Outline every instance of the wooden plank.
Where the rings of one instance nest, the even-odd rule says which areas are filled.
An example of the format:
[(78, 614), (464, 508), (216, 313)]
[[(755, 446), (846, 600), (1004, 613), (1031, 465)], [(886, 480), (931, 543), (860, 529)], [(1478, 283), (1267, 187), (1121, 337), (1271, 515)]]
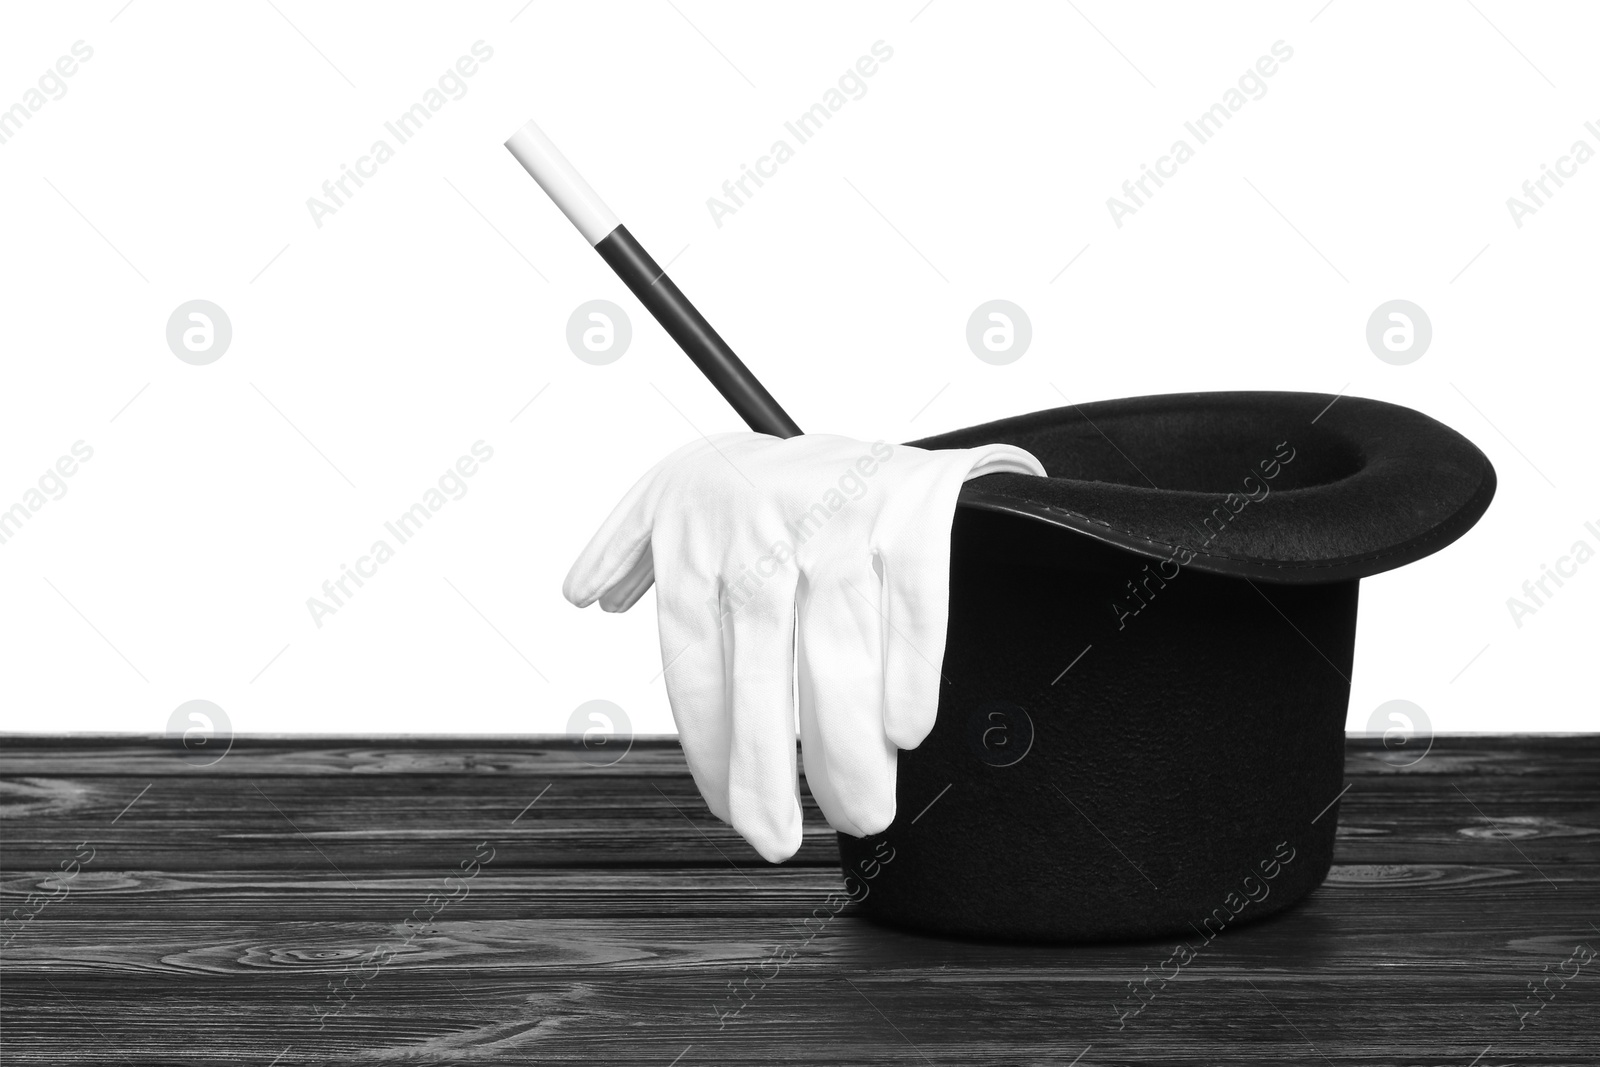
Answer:
[[(512, 919), (535, 913), (546, 919), (701, 918), (803, 918), (844, 885), (838, 868), (664, 868), (645, 870), (602, 868), (500, 870), (485, 867), (450, 901), (449, 912), (453, 920)], [(254, 871), (151, 872), (85, 870), (65, 885), (67, 892), (48, 906), (50, 920), (95, 921), (327, 921), (401, 917), (444, 885), (442, 870), (363, 872), (348, 880), (334, 872)], [(1472, 922), (1477, 914), (1600, 901), (1600, 864), (1569, 864), (1551, 866), (1550, 880), (1529, 865), (1405, 864), (1336, 864), (1315, 899), (1330, 908), (1355, 894), (1354, 908), (1395, 909), (1404, 901), (1446, 909), (1439, 914), (1445, 922)], [(23, 904), (29, 894), (45, 895), (64, 886), (59, 871), (9, 872), (0, 881), (0, 913)]]
[[(152, 790), (122, 820), (112, 822), (120, 806), (140, 791), (136, 779), (120, 780), (83, 809), (61, 816), (43, 812), (5, 818), (6, 869), (51, 869), (69, 857), (80, 842), (95, 848), (94, 865), (104, 869), (189, 871), (274, 868), (354, 872), (434, 866), (470, 855), (479, 841), (493, 841), (503, 865), (516, 868), (739, 866), (762, 870), (768, 866), (733, 830), (713, 818), (697, 795), (681, 792), (670, 804), (658, 796), (601, 797), (590, 811), (575, 797), (568, 810), (552, 790), (549, 809), (513, 822), (521, 797), (478, 796), (477, 809), (452, 807), (452, 798), (437, 790), (425, 801), (401, 793), (343, 795), (308, 789), (226, 796), (210, 790), (167, 796)], [(1502, 790), (1472, 789), (1470, 801), (1454, 793), (1348, 793), (1340, 803), (1336, 859), (1347, 863), (1563, 863), (1591, 856), (1600, 832), (1600, 799), (1527, 794), (1512, 785)], [(834, 834), (808, 804), (803, 848), (786, 866), (834, 866), (839, 862)]]
[(25, 775), (89, 777), (95, 775), (205, 777), (308, 777), (351, 774), (392, 775), (577, 776), (587, 778), (609, 774), (682, 776), (687, 772), (677, 738), (635, 737), (618, 763), (604, 768), (589, 762), (580, 742), (567, 735), (531, 735), (519, 737), (386, 736), (382, 737), (236, 736), (220, 755), (187, 753), (176, 740), (157, 735), (86, 735), (67, 737), (44, 735), (0, 734), (0, 776)]
[[(515, 737), (388, 736), (376, 737), (239, 735), (221, 760), (208, 766), (185, 753), (176, 742), (158, 735), (56, 735), (0, 734), (0, 776), (133, 776), (172, 775), (177, 777), (375, 775), (458, 774), (591, 777), (608, 773), (684, 775), (681, 748), (675, 738), (636, 737), (623, 760), (611, 768), (595, 768), (585, 761), (581, 744), (566, 735), (530, 735)], [(1600, 772), (1600, 733), (1521, 735), (1443, 735), (1434, 737), (1425, 757), (1410, 767), (1400, 767), (1401, 755), (1386, 751), (1380, 738), (1349, 736), (1346, 741), (1346, 776), (1503, 775), (1537, 778), (1553, 772), (1588, 777)]]
[[(754, 965), (774, 946), (805, 944), (807, 954), (853, 970), (878, 966), (915, 980), (934, 968), (958, 967), (971, 977), (1121, 980), (1130, 960), (1155, 967), (1180, 940), (1203, 945), (1200, 934), (1160, 939), (1136, 954), (1125, 944), (1046, 946), (932, 938), (871, 923), (846, 911), (837, 917), (813, 916), (826, 894), (795, 903), (787, 915), (552, 918), (533, 900), (513, 919), (463, 919), (448, 905), (430, 925), (423, 894), (359, 921), (166, 919), (112, 922), (66, 917), (66, 911), (33, 923), (5, 947), (7, 977), (88, 975), (175, 978), (202, 973), (243, 978), (269, 971), (300, 976), (341, 973), (387, 946), (400, 951), (384, 972), (468, 970), (512, 975), (545, 973), (701, 977), (708, 967)], [(1406, 970), (1414, 981), (1429, 968), (1460, 975), (1463, 956), (1471, 956), (1480, 979), (1564, 958), (1577, 942), (1600, 942), (1593, 928), (1597, 882), (1592, 871), (1583, 883), (1569, 883), (1565, 894), (1528, 882), (1437, 893), (1419, 904), (1413, 890), (1359, 891), (1322, 890), (1279, 920), (1239, 926), (1202, 953), (1209, 962), (1228, 958), (1242, 967), (1285, 967), (1303, 976), (1352, 977), (1374, 972), (1377, 963)], [(1419, 913), (1425, 909), (1430, 922), (1419, 930)]]

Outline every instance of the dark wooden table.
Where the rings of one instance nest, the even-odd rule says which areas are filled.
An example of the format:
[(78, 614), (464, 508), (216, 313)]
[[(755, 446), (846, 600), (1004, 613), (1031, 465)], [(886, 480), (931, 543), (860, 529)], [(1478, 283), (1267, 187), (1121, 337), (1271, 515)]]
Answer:
[(4, 739), (2, 1055), (7, 1063), (586, 1063), (1221, 1064), (1600, 1064), (1600, 872), (1600, 737), (1438, 738), (1421, 763), (1397, 769), (1371, 741), (1350, 740), (1335, 866), (1325, 886), (1281, 918), (1231, 929), (1131, 1017), (1130, 986), (1170, 955), (1166, 942), (1076, 947), (993, 945), (902, 934), (842, 912), (812, 935), (799, 926), (841, 884), (833, 839), (807, 795), (807, 842), (789, 865), (771, 867), (704, 809), (674, 742), (638, 742), (617, 766), (592, 768), (566, 740), (239, 739), (220, 762), (204, 768), (156, 739)]

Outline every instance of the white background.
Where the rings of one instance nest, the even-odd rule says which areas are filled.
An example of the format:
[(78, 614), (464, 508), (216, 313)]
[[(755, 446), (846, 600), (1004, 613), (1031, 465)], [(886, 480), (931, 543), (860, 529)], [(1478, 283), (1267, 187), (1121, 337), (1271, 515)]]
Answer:
[[(1589, 163), (1518, 229), (1505, 202), (1600, 120), (1597, 12), (1578, 3), (1105, 4), (719, 4), (696, 0), (604, 4), (338, 5), (107, 0), (99, 5), (7, 5), (0, 40), (0, 108), (12, 105), (79, 39), (94, 55), (1, 149), (0, 509), (14, 504), (79, 439), (95, 454), (0, 550), (0, 730), (160, 732), (181, 701), (214, 700), (240, 732), (559, 732), (582, 701), (612, 699), (642, 733), (671, 732), (650, 598), (623, 617), (573, 609), (558, 593), (567, 566), (615, 501), (654, 459), (699, 433), (743, 427), (501, 146), (517, 125), (534, 116), (805, 428), (895, 441), (1063, 403), (1179, 390), (1298, 389), (1381, 398), (1427, 412), (1471, 437), (1495, 462), (1501, 488), (1485, 520), (1439, 555), (1364, 582), (1349, 728), (1391, 698), (1415, 701), (1439, 731), (1593, 730), (1600, 561), (1588, 563), (1518, 629), (1505, 603), (1600, 521), (1593, 465), (1600, 160)], [(495, 457), (320, 630), (305, 605), (479, 439)], [(1105, 205), (1281, 39), (1294, 58), (1120, 230)], [(705, 202), (758, 156), (879, 39), (894, 57), (720, 229)], [(358, 156), (480, 39), (494, 56), (319, 229), (305, 203)], [(1432, 348), (1408, 367), (1379, 362), (1363, 339), (1371, 310), (1394, 297), (1418, 302), (1434, 323)], [(609, 367), (580, 363), (563, 340), (568, 314), (597, 297), (633, 314), (633, 347)], [(970, 311), (999, 296), (1032, 316), (1033, 348), (1009, 367), (980, 363), (963, 339)], [(164, 340), (171, 311), (195, 297), (217, 302), (232, 319), (232, 347), (208, 367), (179, 362)]]

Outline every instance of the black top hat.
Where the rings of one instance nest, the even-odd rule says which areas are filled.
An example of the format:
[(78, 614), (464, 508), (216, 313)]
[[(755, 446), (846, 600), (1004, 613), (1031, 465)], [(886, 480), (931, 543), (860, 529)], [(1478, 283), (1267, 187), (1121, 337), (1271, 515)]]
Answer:
[[(1427, 556), (1464, 534), (1485, 511), (1496, 487), (1492, 465), (1468, 440), (1424, 414), (1380, 401), (1285, 391), (1156, 395), (1046, 410), (913, 442), (932, 449), (1010, 442), (1038, 457), (1049, 476), (990, 475), (965, 486), (953, 523), (949, 622), (937, 723), (919, 748), (899, 754), (896, 820), (879, 836), (838, 838), (848, 890), (870, 915), (919, 930), (1000, 938), (1083, 940), (1179, 933), (1202, 940), (1290, 905), (1320, 883), (1332, 862), (1359, 579)], [(753, 429), (788, 438), (800, 429), (537, 127), (529, 122), (506, 145)]]
[(1459, 538), (1484, 512), (1495, 490), (1495, 473), (1485, 456), (1458, 433), (1418, 412), (1374, 400), (1288, 392), (1154, 395), (1055, 409), (915, 441), (933, 449), (1005, 441), (1033, 452), (1051, 476), (995, 475), (970, 482), (954, 521), (949, 629), (938, 721), (923, 745), (899, 755), (896, 820), (881, 836), (839, 839), (849, 889), (868, 913), (893, 923), (935, 932), (1030, 940), (1087, 940), (1181, 933), (1196, 941), (1288, 906), (1322, 882), (1332, 860), (1355, 629), (1358, 579), (1423, 557)]

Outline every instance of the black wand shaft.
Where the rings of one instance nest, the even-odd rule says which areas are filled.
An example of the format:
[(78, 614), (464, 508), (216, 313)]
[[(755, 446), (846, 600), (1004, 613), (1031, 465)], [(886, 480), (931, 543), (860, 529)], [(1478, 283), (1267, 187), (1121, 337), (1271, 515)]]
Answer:
[(783, 438), (798, 436), (803, 432), (624, 226), (620, 224), (593, 247), (753, 431)]

